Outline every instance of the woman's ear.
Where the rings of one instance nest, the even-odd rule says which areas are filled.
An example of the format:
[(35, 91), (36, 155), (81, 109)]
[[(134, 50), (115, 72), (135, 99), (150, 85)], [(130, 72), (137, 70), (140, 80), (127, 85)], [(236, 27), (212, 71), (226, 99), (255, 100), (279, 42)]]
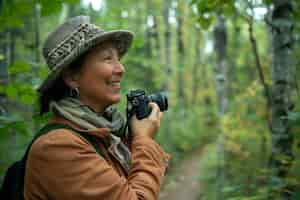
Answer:
[(78, 83), (79, 78), (79, 74), (73, 73), (71, 71), (67, 70), (62, 73), (62, 78), (67, 85), (71, 88), (78, 88), (79, 86), (79, 81)]

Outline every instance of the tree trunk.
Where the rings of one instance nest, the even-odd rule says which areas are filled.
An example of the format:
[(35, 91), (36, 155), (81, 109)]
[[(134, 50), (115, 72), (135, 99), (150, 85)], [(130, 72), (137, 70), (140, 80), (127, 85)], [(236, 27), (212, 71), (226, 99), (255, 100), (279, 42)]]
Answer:
[[(196, 33), (195, 57), (195, 62), (193, 67), (192, 80), (192, 105), (194, 105), (197, 103), (197, 99), (199, 83), (199, 76), (198, 72), (200, 67), (201, 61), (201, 55), (200, 44), (201, 34), (200, 29), (199, 27), (195, 27)], [(206, 77), (204, 76), (203, 78), (205, 79)], [(203, 68), (205, 67), (203, 66), (202, 66)], [(204, 70), (206, 70), (205, 68)]]
[(239, 55), (240, 42), (241, 34), (241, 28), (239, 24), (238, 23), (238, 17), (236, 13), (234, 13), (233, 24), (233, 38), (234, 36), (233, 45), (233, 50), (231, 53), (229, 60), (230, 64), (228, 67), (228, 91), (228, 96), (230, 99), (234, 99), (236, 93), (235, 88), (237, 84), (237, 73), (236, 68), (237, 70), (237, 65), (236, 60)]
[(8, 66), (10, 66), (14, 64), (15, 60), (16, 52), (15, 53), (16, 40), (15, 31), (12, 29), (8, 31), (9, 39), (9, 51), (8, 49), (9, 54), (7, 55), (9, 55), (8, 60)]
[[(219, 16), (218, 21), (214, 29), (214, 36), (215, 42), (214, 46), (216, 52), (217, 62), (215, 69), (215, 78), (217, 98), (218, 108), (218, 115), (219, 119), (222, 119), (227, 110), (228, 105), (227, 80), (227, 64), (226, 58), (227, 54), (226, 50), (227, 44), (227, 33), (225, 21), (224, 17)], [(225, 137), (220, 126), (219, 127), (219, 134), (217, 142), (217, 154), (219, 163), (216, 176), (217, 178), (216, 194), (217, 200), (225, 199), (222, 192), (224, 186), (225, 178), (225, 161), (226, 163), (224, 146), (225, 144)]]
[(183, 108), (187, 107), (186, 106), (185, 100), (184, 85), (184, 76), (185, 56), (185, 51), (183, 37), (183, 32), (184, 14), (184, 10), (183, 6), (184, 6), (182, 1), (178, 0), (177, 3), (177, 31), (177, 45), (178, 59), (177, 63), (178, 63), (177, 73), (178, 79), (178, 84), (177, 89), (178, 89), (177, 93), (178, 101), (178, 105)]
[[(146, 5), (145, 28), (146, 26), (144, 35), (145, 39), (145, 43), (144, 48), (145, 58), (150, 60), (153, 58), (152, 47), (152, 25), (148, 23), (148, 19), (149, 21), (152, 16), (151, 15), (151, 9), (152, 5), (151, 4), (151, 0), (147, 0), (146, 3)], [(144, 79), (144, 84), (146, 88), (149, 87), (153, 85), (153, 76), (154, 78), (153, 70), (151, 64), (146, 64), (146, 68), (147, 72), (147, 76)], [(141, 23), (140, 26), (142, 26)], [(149, 66), (147, 66), (147, 65), (151, 65)]]
[(154, 54), (157, 58), (159, 62), (158, 63), (162, 65), (163, 62), (161, 54), (161, 48), (159, 34), (158, 22), (156, 21), (158, 21), (157, 16), (153, 16), (153, 28), (152, 32), (155, 43), (154, 48), (155, 49)]
[[(16, 55), (16, 34), (14, 29), (9, 29), (9, 31), (7, 31), (8, 36), (7, 40), (8, 38), (7, 60), (8, 68), (14, 64), (15, 63)], [(17, 132), (12, 132), (11, 135), (11, 142), (10, 142), (13, 149), (18, 149), (18, 137)], [(7, 104), (7, 111), (9, 112), (11, 107), (18, 107), (20, 106), (16, 103), (18, 102), (12, 102), (8, 101)], [(15, 75), (10, 75), (9, 78), (9, 83), (15, 81), (16, 77)], [(16, 151), (11, 153), (13, 154), (9, 155), (11, 156), (15, 159), (17, 155)]]
[(285, 185), (287, 176), (294, 159), (293, 150), (292, 152), (293, 136), (289, 129), (287, 117), (288, 112), (292, 110), (291, 94), (292, 90), (293, 77), (291, 72), (293, 72), (294, 64), (292, 60), (293, 40), (293, 36), (292, 32), (294, 24), (292, 15), (293, 9), (292, 0), (273, 0), (273, 9), (271, 13), (271, 17), (269, 23), (268, 23), (271, 29), (272, 45), (273, 43), (272, 52), (273, 59), (272, 68), (272, 89), (271, 93), (272, 99), (271, 106), (272, 114), (271, 123), (272, 145), (270, 162), (270, 166), (272, 170), (272, 179), (277, 181), (276, 182), (272, 181), (272, 186), (276, 186), (276, 191), (280, 191), (280, 199), (291, 199), (293, 188)]
[(165, 76), (164, 80), (162, 84), (162, 88), (164, 91), (168, 91), (169, 89), (169, 81), (172, 73), (171, 64), (171, 29), (169, 20), (169, 16), (170, 10), (171, 0), (165, 0), (164, 3), (163, 15), (164, 21), (164, 29), (165, 27), (164, 34), (164, 39), (165, 47), (164, 45), (165, 55), (165, 61), (164, 72)]
[[(7, 33), (2, 31), (0, 35), (3, 40), (1, 40), (0, 48), (1, 52), (1, 54), (3, 57), (4, 58), (0, 60), (0, 85), (7, 85), (9, 81), (8, 70), (8, 65), (7, 54), (8, 56), (7, 49)], [(6, 108), (7, 104), (5, 94), (1, 93), (0, 93), (0, 115), (7, 114), (7, 110)]]
[(40, 50), (40, 30), (39, 26), (40, 20), (40, 6), (39, 4), (35, 4), (34, 9), (34, 30), (35, 46), (35, 63), (38, 65), (40, 62), (41, 61), (40, 56), (41, 55)]
[[(36, 3), (35, 5), (34, 3), (33, 17), (34, 35), (35, 46), (34, 53), (35, 54), (34, 59), (34, 65), (32, 68), (33, 72), (31, 73), (38, 75), (38, 73), (41, 61), (41, 53), (40, 49), (41, 44), (40, 37), (40, 15), (40, 8), (41, 10), (40, 4)], [(37, 122), (33, 120), (33, 129), (35, 133), (39, 128), (40, 128), (38, 123)], [(32, 115), (33, 119), (35, 114), (36, 114), (34, 106), (33, 105), (31, 109)]]
[(144, 11), (143, 7), (142, 3), (144, 3), (140, 1), (136, 1), (136, 3), (134, 5), (136, 15), (134, 23), (135, 25), (135, 32), (137, 35), (137, 37), (140, 33), (141, 35), (143, 34), (144, 26), (147, 26), (147, 24), (144, 24), (144, 18), (148, 17), (146, 16), (145, 15), (145, 9)]
[(218, 106), (219, 116), (222, 117), (225, 113), (227, 110), (228, 105), (228, 101), (227, 94), (228, 96), (227, 69), (227, 63), (226, 59), (227, 53), (226, 49), (227, 47), (227, 32), (226, 28), (225, 19), (219, 16), (218, 21), (218, 22), (214, 29), (215, 45), (215, 49), (217, 56), (217, 64), (215, 68), (216, 78), (216, 86), (218, 102)]
[(147, 0), (146, 3), (146, 11), (147, 15), (146, 16), (146, 20), (145, 25), (146, 23), (145, 36), (145, 50), (146, 56), (152, 57), (152, 47), (151, 43), (152, 31), (152, 27), (148, 22), (152, 16), (150, 12), (151, 10), (151, 0)]

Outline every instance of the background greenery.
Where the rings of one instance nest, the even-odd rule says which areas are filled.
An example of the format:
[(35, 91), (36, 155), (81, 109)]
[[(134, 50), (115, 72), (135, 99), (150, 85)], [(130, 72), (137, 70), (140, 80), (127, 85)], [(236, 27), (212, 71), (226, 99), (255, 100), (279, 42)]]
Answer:
[[(165, 113), (160, 132), (157, 138), (162, 145), (173, 157), (171, 167), (178, 163), (186, 155), (198, 148), (204, 148), (199, 169), (202, 195), (202, 199), (281, 199), (280, 193), (289, 192), (291, 199), (300, 199), (300, 176), (299, 124), (300, 118), (299, 107), (298, 68), (300, 64), (300, 47), (299, 43), (300, 33), (300, 4), (297, 0), (292, 1), (294, 8), (292, 20), (294, 24), (292, 58), (294, 68), (291, 97), (295, 107), (287, 116), (289, 129), (293, 137), (292, 147), (294, 158), (284, 179), (277, 179), (272, 172), (270, 164), (272, 137), (268, 124), (271, 114), (266, 105), (266, 99), (258, 72), (252, 44), (249, 38), (249, 25), (253, 27), (253, 34), (257, 44), (258, 54), (265, 80), (268, 85), (272, 84), (271, 68), (273, 59), (271, 33), (266, 21), (266, 15), (273, 7), (273, 0), (149, 0), (102, 0), (100, 9), (95, 9), (92, 4), (82, 0), (55, 0), (51, 1), (41, 0), (0, 0), (0, 180), (1, 184), (6, 168), (14, 161), (22, 156), (27, 145), (36, 131), (46, 122), (48, 116), (38, 117), (36, 89), (49, 72), (41, 54), (42, 44), (49, 32), (69, 17), (81, 14), (89, 15), (94, 23), (99, 25), (106, 30), (119, 29), (132, 30), (136, 35), (133, 46), (123, 60), (127, 71), (122, 86), (123, 98), (119, 106), (124, 112), (126, 103), (125, 95), (130, 89), (141, 88), (151, 93), (165, 90), (169, 97), (170, 109)], [(227, 65), (226, 80), (227, 111), (220, 117), (218, 110), (218, 93), (216, 86), (218, 58), (217, 57), (218, 47), (215, 43), (214, 31), (220, 15), (225, 19), (226, 33), (226, 61)], [(223, 139), (220, 152), (220, 134)], [(224, 172), (221, 178), (219, 174), (220, 168)], [(281, 162), (291, 162), (282, 157)], [(287, 186), (292, 189), (286, 191)]]

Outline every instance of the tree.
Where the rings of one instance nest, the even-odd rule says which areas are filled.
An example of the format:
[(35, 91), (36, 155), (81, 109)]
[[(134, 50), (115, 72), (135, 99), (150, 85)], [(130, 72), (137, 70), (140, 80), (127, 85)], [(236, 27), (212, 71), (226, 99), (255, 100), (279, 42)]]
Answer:
[[(227, 53), (226, 49), (227, 47), (227, 33), (225, 20), (223, 16), (219, 15), (218, 17), (218, 21), (214, 28), (214, 39), (215, 41), (214, 46), (216, 52), (217, 62), (215, 69), (215, 80), (217, 97), (218, 109), (218, 116), (220, 121), (227, 111), (228, 107), (227, 75), (227, 59), (226, 61)], [(224, 168), (226, 160), (225, 159), (225, 151), (224, 147), (225, 141), (225, 136), (221, 129), (218, 137), (217, 148), (217, 154), (219, 158), (219, 162), (217, 173), (217, 181), (218, 179), (217, 188), (217, 199), (223, 199), (222, 191), (224, 186), (225, 176), (225, 170)]]
[(183, 108), (187, 106), (186, 104), (186, 100), (184, 88), (185, 83), (184, 78), (185, 55), (184, 37), (183, 33), (184, 17), (184, 5), (182, 1), (178, 0), (177, 3), (177, 25), (176, 29), (177, 35), (177, 41), (178, 65), (177, 70), (178, 84), (177, 89), (178, 89), (177, 93), (178, 99), (178, 105), (183, 107)]
[(293, 28), (294, 24), (293, 19), (293, 4), (292, 0), (273, 0), (273, 8), (268, 19), (268, 24), (271, 30), (272, 44), (272, 55), (273, 59), (272, 68), (272, 98), (271, 107), (272, 113), (271, 124), (272, 146), (271, 151), (270, 166), (273, 172), (272, 175), (272, 183), (277, 191), (280, 191), (281, 199), (291, 199), (291, 195), (293, 190), (288, 183), (286, 178), (287, 178), (289, 170), (293, 162), (294, 158), (292, 146), (293, 142), (293, 136), (289, 129), (288, 120), (288, 114), (293, 108), (293, 104), (291, 99), (291, 95), (293, 90), (292, 86), (294, 81), (292, 73), (294, 70), (294, 65), (292, 57), (293, 43)]
[[(195, 25), (195, 33), (196, 37), (195, 48), (195, 63), (193, 64), (192, 75), (192, 100), (191, 102), (194, 106), (197, 102), (197, 97), (199, 85), (199, 70), (201, 62), (201, 50), (200, 45), (201, 45), (200, 41), (201, 35), (201, 31), (200, 27)], [(202, 75), (204, 80), (203, 83), (204, 87), (202, 88), (208, 88), (204, 86), (207, 86), (207, 75), (206, 71), (205, 66), (201, 66), (203, 67), (203, 71), (204, 73)]]
[(164, 45), (165, 57), (165, 62), (164, 71), (165, 77), (164, 81), (162, 85), (163, 90), (168, 91), (169, 89), (169, 82), (172, 73), (171, 62), (171, 57), (170, 59), (171, 53), (171, 28), (169, 19), (170, 17), (171, 1), (173, 0), (166, 0), (162, 2), (164, 2), (163, 9), (164, 28), (164, 41), (165, 47)]

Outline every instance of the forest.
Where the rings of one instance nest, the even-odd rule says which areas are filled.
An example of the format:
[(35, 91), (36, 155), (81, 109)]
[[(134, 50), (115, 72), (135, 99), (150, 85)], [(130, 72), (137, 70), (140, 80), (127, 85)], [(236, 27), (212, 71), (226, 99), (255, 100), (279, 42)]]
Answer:
[[(298, 78), (300, 63), (300, 0), (99, 0), (0, 0), (0, 186), (7, 169), (13, 162), (21, 158), (34, 135), (46, 122), (50, 115), (40, 116), (37, 103), (38, 97), (37, 88), (49, 72), (42, 54), (43, 42), (51, 31), (70, 17), (80, 15), (89, 15), (93, 23), (106, 30), (124, 29), (134, 32), (135, 36), (132, 47), (122, 61), (126, 69), (122, 87), (122, 99), (118, 107), (125, 115), (127, 92), (133, 89), (144, 89), (149, 94), (163, 91), (168, 95), (169, 109), (165, 113), (156, 139), (172, 157), (162, 189), (162, 193), (169, 187), (177, 188), (177, 192), (183, 194), (183, 189), (178, 182), (189, 169), (184, 167), (179, 173), (175, 170), (188, 157), (197, 162), (192, 179), (197, 183), (197, 187), (192, 189), (195, 197), (190, 197), (190, 192), (182, 198), (173, 199), (202, 200), (295, 200), (300, 198), (300, 91)], [(161, 199), (172, 199), (161, 196)]]

